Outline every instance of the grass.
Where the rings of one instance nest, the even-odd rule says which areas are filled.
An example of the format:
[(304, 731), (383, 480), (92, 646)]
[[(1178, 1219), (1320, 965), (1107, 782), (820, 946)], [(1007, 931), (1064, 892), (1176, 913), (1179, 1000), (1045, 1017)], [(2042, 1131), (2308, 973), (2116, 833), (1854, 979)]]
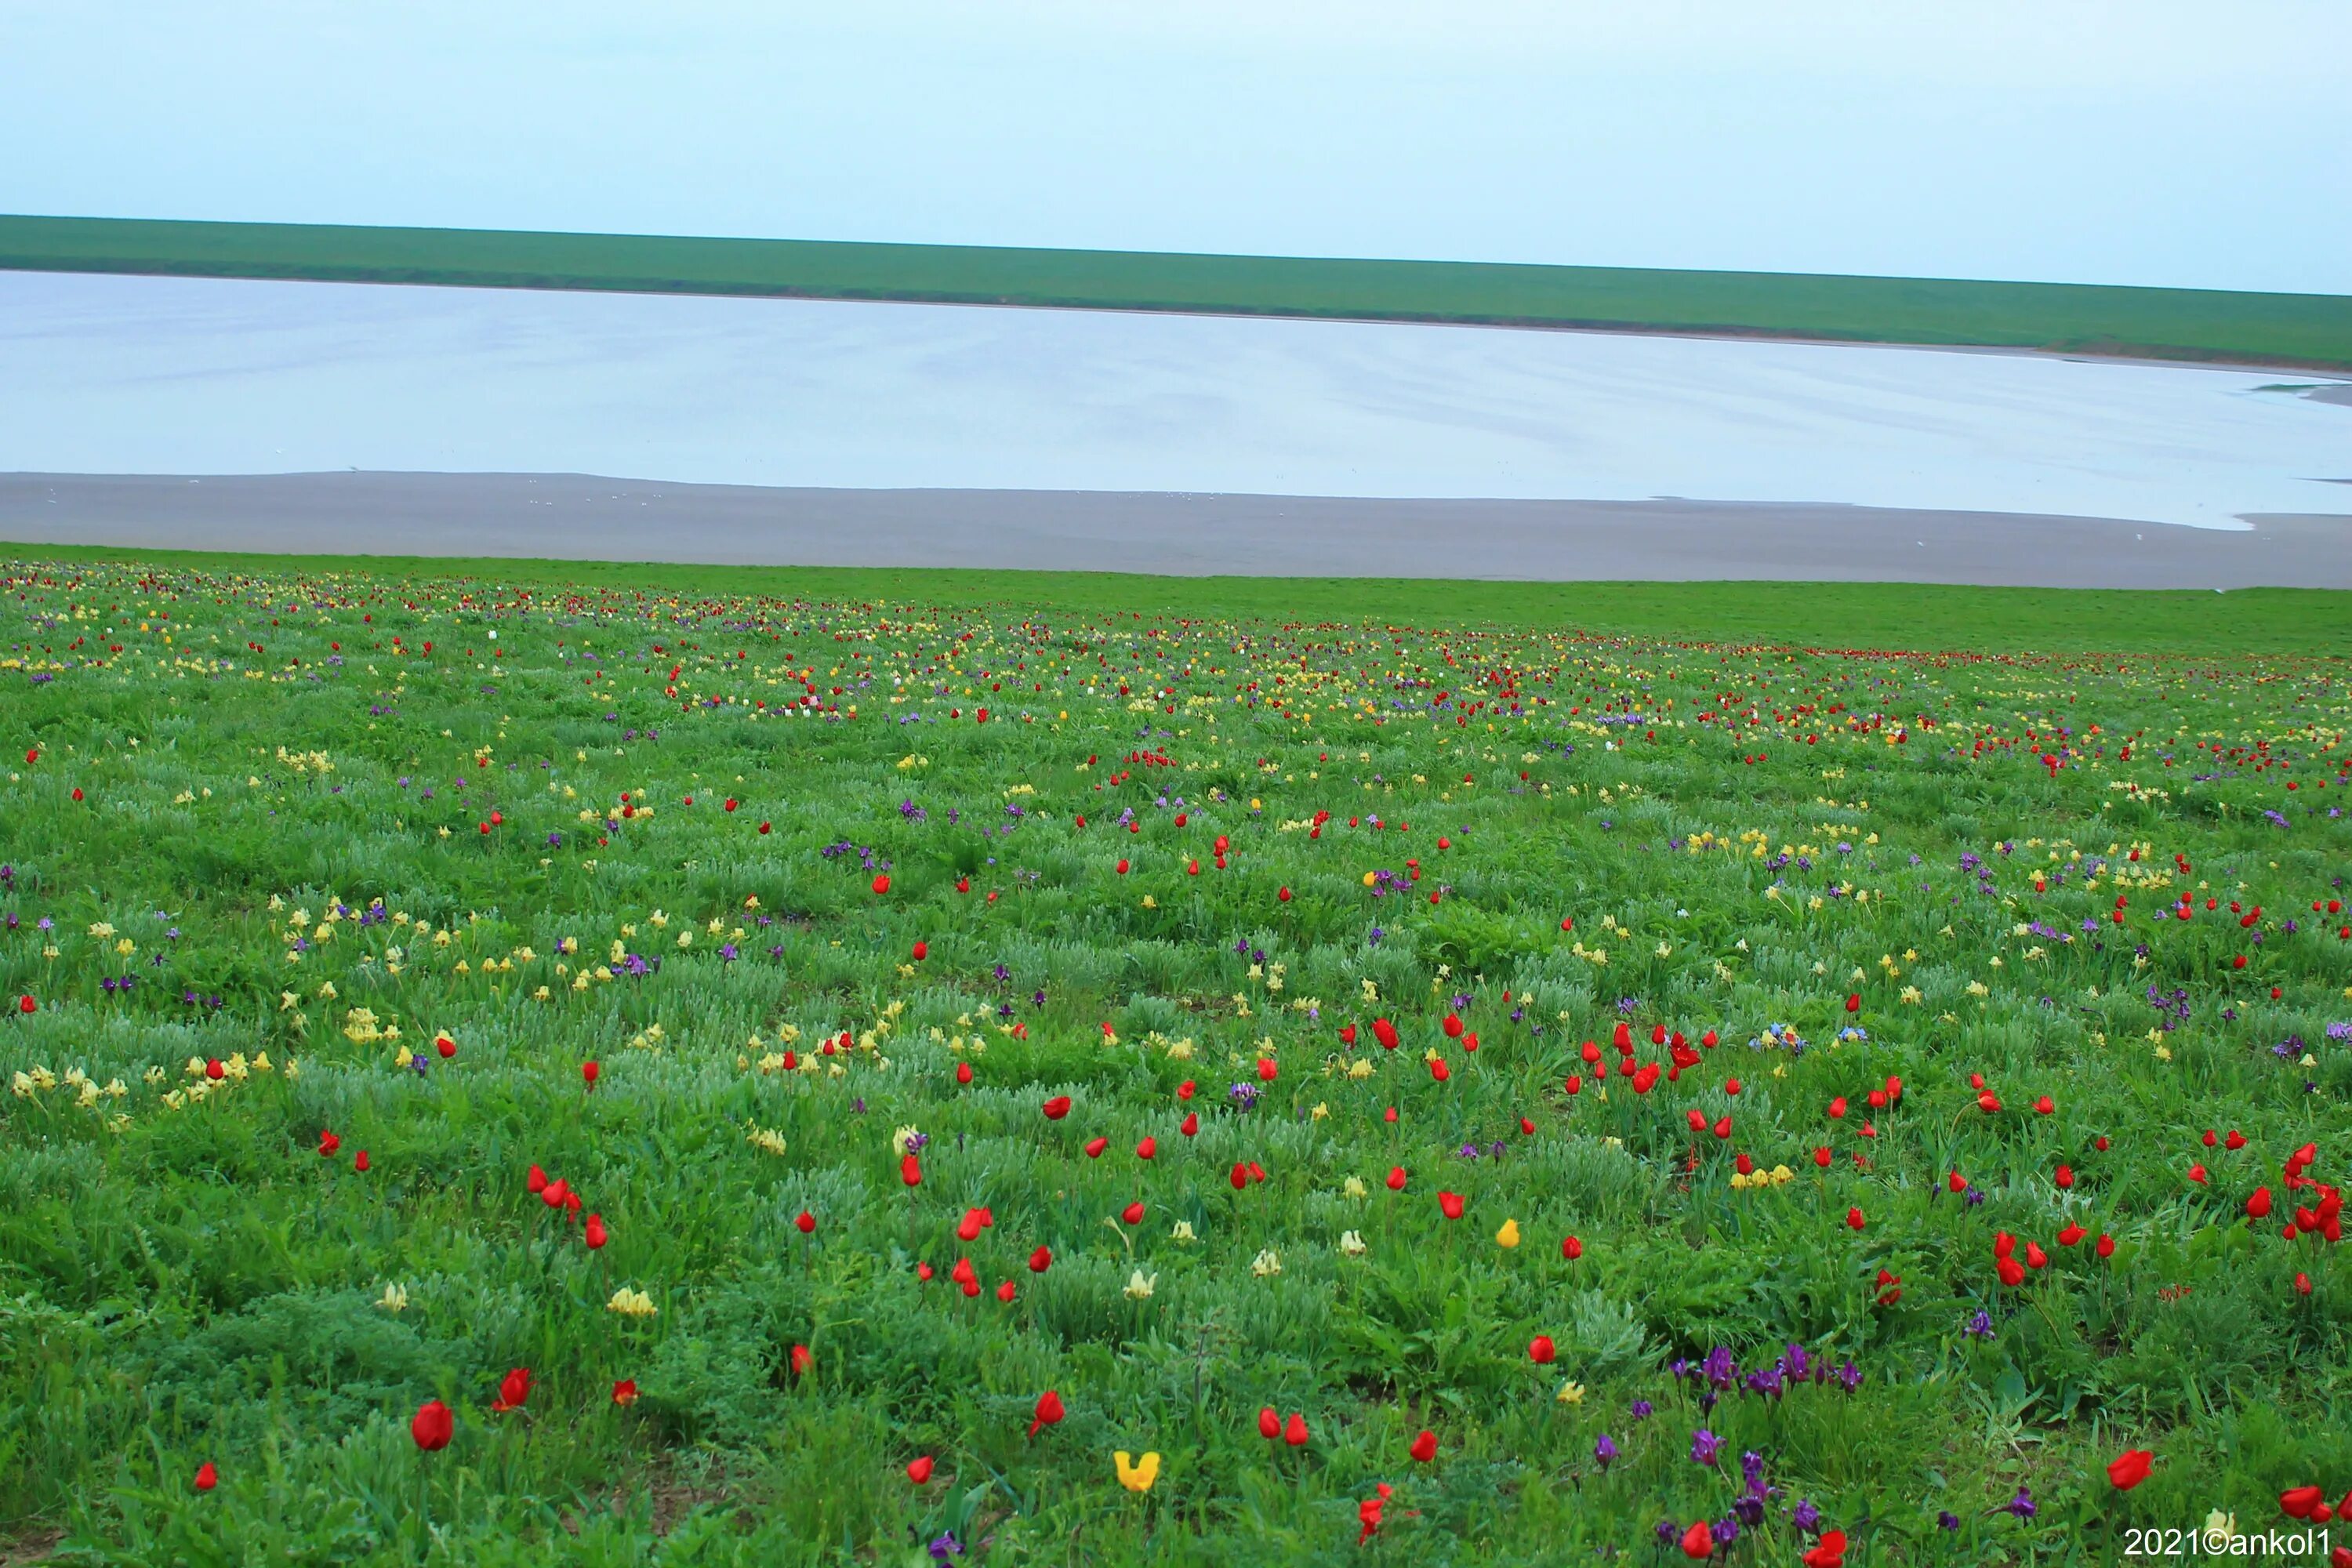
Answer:
[(768, 567), (476, 558), (288, 556), (42, 544), (44, 559), (85, 563), (139, 560), (217, 572), (354, 572), (680, 595), (776, 595), (919, 604), (965, 609), (1045, 608), (1166, 616), (1240, 617), (1290, 622), (1390, 619), (1419, 625), (1570, 627), (1588, 633), (1716, 643), (1788, 643), (1813, 648), (1959, 652), (2158, 653), (2215, 657), (2332, 653), (2352, 643), (2352, 593), (2339, 590), (2086, 590), (1836, 583), (1543, 583), (1360, 578), (1172, 577), (1127, 574), (920, 569)]
[[(2276, 647), (2284, 599), (2236, 619), (2120, 595), (1969, 597), (1943, 590), (1575, 590), (163, 558), (39, 551), (0, 564), (0, 1539), (81, 1563), (1681, 1562), (1656, 1532), (1736, 1521), (1718, 1562), (1851, 1563), (2112, 1563), (2136, 1526), (2272, 1526), (2287, 1488), (2352, 1486), (2352, 1287), (2332, 1197), (2352, 1144), (2346, 663)], [(2041, 651), (1814, 652), (1723, 628), (1748, 615), (1833, 647), (1849, 624), (2047, 637)], [(2199, 655), (2085, 651), (2138, 626), (2207, 638)], [(433, 1399), (454, 1412), (449, 1446), (421, 1452), (411, 1420)], [(1121, 1487), (1117, 1452), (1161, 1456), (1148, 1490)], [(2106, 1465), (2149, 1450), (2147, 1480), (2118, 1490)]]
[(2135, 356), (2352, 368), (2352, 298), (2014, 282), (1393, 260), (1282, 258), (638, 236), (0, 216), (0, 268), (207, 276), (934, 301), (1706, 332), (1826, 340), (1991, 346)]

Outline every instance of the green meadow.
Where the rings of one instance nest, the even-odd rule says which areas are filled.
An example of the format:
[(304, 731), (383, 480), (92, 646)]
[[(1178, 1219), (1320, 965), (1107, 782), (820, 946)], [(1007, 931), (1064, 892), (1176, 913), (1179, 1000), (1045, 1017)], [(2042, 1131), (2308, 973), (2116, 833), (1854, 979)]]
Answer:
[(648, 236), (0, 216), (0, 268), (926, 301), (1611, 329), (2031, 349), (2103, 354), (2352, 368), (2352, 298), (2016, 282), (1397, 260), (1202, 255)]
[(2352, 1488), (2352, 1270), (2338, 1239), (2352, 1131), (2352, 708), (2342, 594), (2079, 594), (1920, 587), (1288, 582), (154, 554), (11, 546), (0, 574), (0, 1558), (115, 1564), (887, 1563), (2105, 1564), (2196, 1530), (2303, 1529)]

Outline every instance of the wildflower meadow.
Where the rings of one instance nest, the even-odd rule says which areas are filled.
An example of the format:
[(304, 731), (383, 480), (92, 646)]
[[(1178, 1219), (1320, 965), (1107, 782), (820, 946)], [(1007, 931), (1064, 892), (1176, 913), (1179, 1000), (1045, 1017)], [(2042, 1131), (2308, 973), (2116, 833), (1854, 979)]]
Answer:
[(2340, 1245), (2352, 1092), (2352, 697), (2338, 657), (2162, 652), (1978, 652), (1637, 637), (1435, 616), (1371, 586), (1347, 616), (1178, 615), (916, 589), (886, 598), (494, 574), (21, 559), (0, 585), (0, 1550), (87, 1563), (2115, 1563), (2152, 1542), (2311, 1531), (2310, 1562), (2351, 1560), (2352, 1269)]

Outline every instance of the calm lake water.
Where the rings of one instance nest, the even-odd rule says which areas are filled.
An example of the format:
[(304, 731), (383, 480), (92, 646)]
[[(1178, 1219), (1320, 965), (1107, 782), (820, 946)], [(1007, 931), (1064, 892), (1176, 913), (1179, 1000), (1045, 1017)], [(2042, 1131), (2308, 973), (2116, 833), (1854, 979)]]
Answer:
[(2314, 378), (2266, 373), (2070, 362), (2044, 356), (1483, 329), (904, 305), (0, 273), (0, 470), (216, 474), (361, 469), (586, 473), (669, 480), (800, 486), (1147, 490), (1357, 496), (1777, 501), (2079, 515), (2230, 529), (2242, 513), (2351, 512), (2352, 408), (2263, 387)]

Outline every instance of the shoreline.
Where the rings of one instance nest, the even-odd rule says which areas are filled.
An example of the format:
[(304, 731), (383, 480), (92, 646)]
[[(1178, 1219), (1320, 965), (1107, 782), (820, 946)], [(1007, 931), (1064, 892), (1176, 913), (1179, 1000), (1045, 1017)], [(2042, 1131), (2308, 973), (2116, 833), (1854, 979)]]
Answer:
[(336, 556), (447, 556), (681, 564), (895, 568), (925, 566), (1202, 576), (1423, 578), (1507, 582), (1884, 582), (2053, 588), (2352, 588), (2352, 513), (2251, 514), (2241, 531), (2093, 518), (1774, 502), (1405, 499), (1088, 490), (820, 489), (668, 482), (575, 474), (350, 472), (230, 475), (0, 474), (0, 542)]

